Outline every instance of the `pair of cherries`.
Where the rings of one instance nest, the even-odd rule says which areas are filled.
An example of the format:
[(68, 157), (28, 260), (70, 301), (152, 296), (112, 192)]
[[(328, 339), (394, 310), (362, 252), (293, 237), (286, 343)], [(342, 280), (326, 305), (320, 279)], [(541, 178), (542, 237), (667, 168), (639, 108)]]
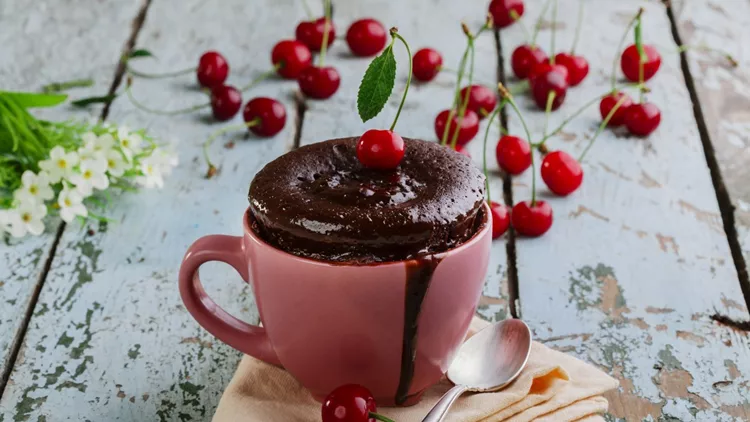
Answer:
[(533, 204), (529, 201), (519, 202), (510, 210), (504, 205), (491, 200), (490, 206), (492, 221), (492, 235), (493, 239), (498, 238), (504, 234), (511, 225), (521, 235), (529, 237), (537, 237), (542, 235), (547, 232), (552, 225), (553, 219), (553, 214), (551, 206), (546, 201), (537, 201)]
[(462, 119), (457, 111), (448, 109), (442, 111), (437, 115), (434, 123), (434, 127), (437, 139), (442, 140), (447, 135), (447, 143), (451, 144), (455, 135), (456, 141), (457, 149), (464, 146), (476, 136), (479, 130), (479, 121), (490, 115), (497, 105), (497, 97), (495, 93), (485, 86), (475, 84), (461, 89), (459, 96), (461, 103), (468, 95), (468, 100), (466, 103), (466, 109)]

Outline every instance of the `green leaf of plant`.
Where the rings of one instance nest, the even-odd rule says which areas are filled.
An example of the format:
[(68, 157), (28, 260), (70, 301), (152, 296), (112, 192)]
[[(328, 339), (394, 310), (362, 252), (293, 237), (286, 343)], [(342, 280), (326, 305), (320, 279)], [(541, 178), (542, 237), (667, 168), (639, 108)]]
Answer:
[(144, 49), (137, 49), (132, 51), (127, 55), (127, 59), (141, 58), (148, 57), (155, 57), (155, 55), (148, 50)]
[(71, 105), (78, 107), (84, 107), (92, 104), (103, 103), (107, 103), (112, 101), (118, 96), (115, 94), (111, 94), (111, 95), (88, 97), (76, 100), (71, 102)]
[(52, 107), (61, 104), (66, 100), (68, 96), (64, 94), (47, 94), (24, 92), (10, 92), (0, 91), (0, 95), (5, 96), (19, 106), (24, 108), (45, 107)]
[(392, 45), (390, 45), (377, 57), (371, 62), (366, 71), (359, 87), (357, 102), (358, 112), (363, 122), (365, 122), (373, 118), (382, 111), (390, 96), (394, 88), (396, 73), (396, 61), (393, 52)]

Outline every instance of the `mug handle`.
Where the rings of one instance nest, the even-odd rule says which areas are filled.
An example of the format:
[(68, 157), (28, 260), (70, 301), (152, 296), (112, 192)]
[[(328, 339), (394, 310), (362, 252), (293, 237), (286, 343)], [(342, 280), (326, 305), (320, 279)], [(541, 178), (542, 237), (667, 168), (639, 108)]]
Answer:
[(273, 365), (282, 366), (271, 344), (265, 328), (244, 322), (236, 318), (217, 305), (208, 295), (202, 286), (198, 273), (199, 266), (210, 261), (220, 261), (231, 265), (241, 276), (245, 282), (250, 281), (243, 239), (242, 237), (222, 235), (210, 235), (201, 238), (191, 245), (182, 262), (179, 273), (179, 288), (182, 299), (187, 309), (200, 325), (224, 343), (244, 353)]

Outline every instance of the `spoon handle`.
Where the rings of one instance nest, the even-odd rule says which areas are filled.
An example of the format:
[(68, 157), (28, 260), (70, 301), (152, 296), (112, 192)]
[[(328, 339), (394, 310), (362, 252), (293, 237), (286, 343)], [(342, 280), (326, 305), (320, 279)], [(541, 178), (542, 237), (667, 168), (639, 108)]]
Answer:
[(423, 422), (441, 422), (447, 414), (449, 409), (456, 399), (468, 389), (461, 385), (456, 385), (443, 395), (423, 420)]

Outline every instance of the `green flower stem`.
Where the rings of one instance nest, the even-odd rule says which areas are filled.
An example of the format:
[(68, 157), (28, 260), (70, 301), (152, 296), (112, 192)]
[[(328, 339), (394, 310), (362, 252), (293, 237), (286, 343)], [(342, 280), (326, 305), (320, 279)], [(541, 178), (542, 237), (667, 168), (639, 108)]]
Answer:
[(278, 63), (273, 66), (273, 68), (263, 73), (254, 79), (247, 85), (239, 90), (242, 92), (246, 92), (264, 80), (274, 75), (281, 67), (281, 63)]
[(324, 30), (319, 60), (319, 66), (323, 68), (328, 45), (329, 34), (330, 28), (330, 11), (331, 9), (330, 4), (330, 0), (324, 0), (324, 15), (325, 19)]
[(577, 20), (577, 24), (573, 43), (570, 52), (571, 55), (575, 55), (575, 51), (577, 47), (580, 38), (581, 30), (583, 25), (584, 5), (584, 0), (579, 0), (579, 6)]
[(615, 105), (610, 111), (600, 125), (597, 131), (581, 154), (578, 160), (580, 164), (587, 153), (593, 145), (598, 136), (601, 134), (616, 112), (622, 105), (627, 98), (627, 97), (622, 96)]
[(394, 422), (393, 420), (383, 415), (373, 412), (369, 412), (369, 418), (372, 418), (378, 420), (382, 422)]
[[(494, 120), (498, 115), (506, 104), (507, 100), (503, 99), (493, 112), (489, 116), (484, 138), (483, 143), (483, 151), (482, 155), (483, 165), (483, 171), (485, 178), (485, 184), (487, 195), (487, 200), (488, 204), (491, 200), (491, 197), (489, 181), (489, 177), (487, 163), (487, 146), (490, 129)], [(501, 121), (500, 123), (501, 132), (503, 129)]]
[(65, 91), (73, 88), (90, 87), (94, 85), (94, 80), (90, 79), (80, 79), (68, 81), (51, 83), (43, 86), (41, 91), (44, 93), (55, 93)]
[(552, 0), (547, 0), (544, 5), (542, 10), (535, 24), (535, 28), (531, 40), (530, 47), (534, 47), (536, 44), (536, 40), (542, 24), (542, 20), (548, 9)]
[(393, 131), (395, 127), (401, 112), (406, 99), (409, 88), (411, 83), (412, 73), (412, 64), (410, 48), (408, 44), (404, 38), (398, 33), (395, 27), (390, 30), (391, 35), (394, 39), (398, 38), (402, 42), (406, 49), (409, 59), (409, 66), (407, 80), (405, 89), (394, 120), (391, 126), (390, 125), (390, 130)]
[(642, 7), (629, 23), (621, 39), (615, 52), (615, 56), (613, 62), (611, 80), (612, 92), (616, 91), (616, 87), (617, 65), (619, 62), (623, 47), (631, 28), (640, 17), (644, 11)]
[(211, 135), (209, 137), (203, 144), (203, 155), (207, 165), (208, 165), (207, 178), (211, 178), (216, 171), (216, 168), (210, 159), (209, 148), (211, 146), (215, 139), (224, 134), (229, 132), (253, 127), (261, 123), (261, 117), (256, 117), (256, 118), (241, 125), (235, 125), (223, 128), (218, 130)]
[(552, 14), (551, 40), (551, 47), (550, 56), (549, 60), (551, 65), (555, 65), (555, 45), (556, 25), (558, 5), (558, 0), (554, 0)]
[(141, 78), (148, 79), (159, 79), (170, 78), (179, 76), (195, 72), (198, 69), (195, 67), (189, 68), (177, 71), (160, 74), (154, 74), (142, 72), (132, 69), (126, 62), (126, 71), (129, 75)]
[(197, 111), (206, 108), (210, 107), (210, 103), (201, 104), (182, 109), (172, 110), (164, 111), (166, 110), (158, 110), (150, 108), (144, 105), (137, 100), (135, 98), (132, 93), (130, 84), (128, 85), (125, 90), (126, 93), (131, 102), (138, 108), (142, 110), (153, 114), (160, 115), (170, 116), (174, 115), (185, 114)]

